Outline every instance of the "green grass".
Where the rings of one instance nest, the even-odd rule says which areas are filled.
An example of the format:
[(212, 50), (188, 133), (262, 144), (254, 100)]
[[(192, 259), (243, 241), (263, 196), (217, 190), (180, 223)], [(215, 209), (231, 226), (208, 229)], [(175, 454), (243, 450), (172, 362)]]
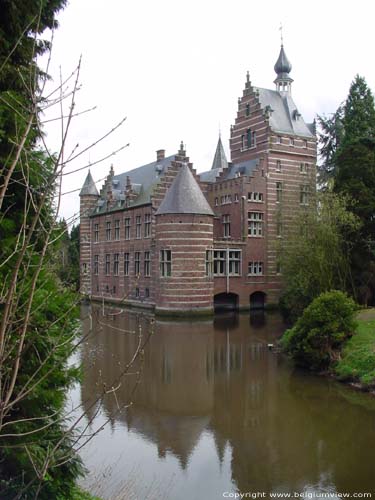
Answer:
[(360, 383), (367, 388), (375, 387), (375, 311), (370, 314), (366, 311), (358, 314), (358, 325), (357, 330), (353, 336), (346, 344), (343, 350), (341, 359), (335, 367), (335, 371), (340, 380), (349, 380)]

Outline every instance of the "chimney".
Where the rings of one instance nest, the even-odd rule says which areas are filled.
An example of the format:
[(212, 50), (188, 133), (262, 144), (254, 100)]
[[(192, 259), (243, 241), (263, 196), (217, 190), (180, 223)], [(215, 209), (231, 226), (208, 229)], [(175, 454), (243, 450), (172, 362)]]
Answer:
[(161, 149), (156, 151), (157, 157), (157, 162), (158, 162), (164, 159), (165, 157), (165, 150), (163, 149)]

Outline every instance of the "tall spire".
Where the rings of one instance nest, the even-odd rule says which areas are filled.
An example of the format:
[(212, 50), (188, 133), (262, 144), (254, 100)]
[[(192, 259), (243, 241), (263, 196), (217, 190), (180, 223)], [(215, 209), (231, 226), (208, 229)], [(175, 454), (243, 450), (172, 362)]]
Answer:
[(283, 42), (281, 45), (279, 56), (274, 67), (277, 77), (274, 81), (276, 85), (276, 90), (280, 92), (284, 92), (290, 94), (291, 92), (291, 84), (293, 80), (289, 75), (290, 71), (292, 70), (292, 66), (287, 57), (284, 49)]
[(213, 170), (216, 169), (224, 169), (228, 167), (228, 163), (222, 143), (221, 138), (221, 134), (219, 134), (219, 138), (214, 158), (211, 169)]
[(95, 183), (92, 177), (90, 170), (89, 169), (87, 176), (80, 192), (80, 196), (86, 196), (84, 195), (95, 196), (99, 196), (99, 194), (95, 185)]

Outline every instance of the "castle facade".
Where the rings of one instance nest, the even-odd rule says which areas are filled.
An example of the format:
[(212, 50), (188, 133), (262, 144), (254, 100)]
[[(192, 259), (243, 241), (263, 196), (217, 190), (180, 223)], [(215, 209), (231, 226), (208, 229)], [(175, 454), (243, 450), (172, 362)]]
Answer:
[(291, 66), (282, 45), (275, 68), (275, 91), (252, 86), (248, 73), (242, 97), (238, 99), (237, 116), (230, 132), (230, 162), (226, 157), (220, 137), (210, 171), (197, 174), (182, 144), (176, 155), (165, 156), (165, 150), (159, 150), (155, 161), (116, 176), (112, 168), (99, 194), (89, 171), (80, 194), (80, 239), (81, 291), (90, 298), (152, 308), (158, 313), (172, 313), (211, 312), (216, 307), (254, 308), (277, 303), (282, 289), (282, 272), (278, 256), (279, 244), (297, 211), (308, 207), (315, 191), (316, 138), (314, 125), (305, 123), (292, 98)]

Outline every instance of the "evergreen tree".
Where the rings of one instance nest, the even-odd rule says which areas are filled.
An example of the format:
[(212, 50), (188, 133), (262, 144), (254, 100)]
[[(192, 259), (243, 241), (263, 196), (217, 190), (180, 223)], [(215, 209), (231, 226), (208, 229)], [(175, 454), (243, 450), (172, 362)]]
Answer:
[(358, 234), (352, 235), (353, 243), (351, 254), (351, 263), (357, 299), (366, 304), (375, 302), (375, 248), (374, 244), (375, 226), (375, 108), (374, 99), (364, 79), (357, 75), (351, 85), (349, 94), (344, 106), (343, 122), (344, 132), (342, 142), (335, 156), (335, 174), (334, 192), (350, 197), (350, 210), (361, 220), (362, 226)]
[(375, 113), (374, 98), (364, 78), (357, 75), (356, 76), (350, 87), (349, 94), (344, 106), (343, 124), (344, 132), (344, 144), (352, 143), (362, 139), (375, 138)]
[(75, 498), (75, 479), (82, 470), (80, 461), (73, 451), (73, 436), (63, 419), (65, 393), (70, 384), (77, 379), (77, 370), (67, 365), (74, 341), (75, 298), (62, 284), (57, 275), (55, 262), (61, 228), (55, 225), (55, 184), (57, 159), (36, 146), (41, 136), (37, 121), (42, 99), (39, 92), (44, 76), (37, 64), (37, 56), (49, 49), (49, 43), (39, 38), (45, 29), (56, 27), (55, 15), (65, 4), (67, 0), (4, 0), (1, 4), (0, 31), (0, 237), (0, 496), (5, 499), (21, 498), (62, 499)]

